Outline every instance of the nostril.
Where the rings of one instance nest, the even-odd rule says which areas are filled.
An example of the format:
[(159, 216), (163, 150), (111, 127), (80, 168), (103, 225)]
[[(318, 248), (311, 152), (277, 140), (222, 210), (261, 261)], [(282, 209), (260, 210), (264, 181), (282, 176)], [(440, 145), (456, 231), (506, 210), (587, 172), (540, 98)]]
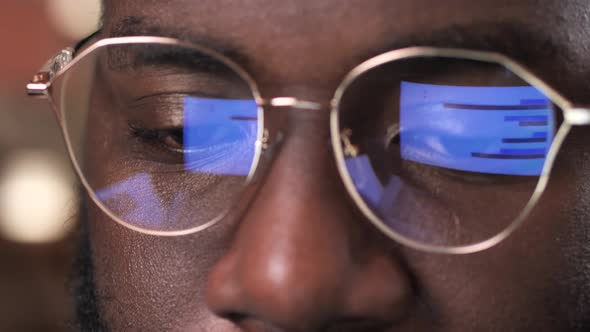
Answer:
[(238, 325), (247, 319), (248, 317), (247, 315), (242, 313), (236, 312), (228, 312), (226, 313), (221, 313), (217, 315), (221, 317), (222, 318), (228, 320)]
[(250, 332), (282, 332), (285, 330), (275, 327), (268, 323), (251, 316), (242, 313), (236, 312), (229, 312), (224, 315), (219, 316), (222, 318), (228, 320), (238, 327), (239, 327), (241, 331)]
[(387, 331), (391, 329), (393, 325), (391, 321), (387, 322), (374, 319), (366, 318), (367, 319), (359, 318), (346, 318), (341, 320), (337, 320), (321, 331), (328, 332), (367, 332), (369, 331), (374, 332)]

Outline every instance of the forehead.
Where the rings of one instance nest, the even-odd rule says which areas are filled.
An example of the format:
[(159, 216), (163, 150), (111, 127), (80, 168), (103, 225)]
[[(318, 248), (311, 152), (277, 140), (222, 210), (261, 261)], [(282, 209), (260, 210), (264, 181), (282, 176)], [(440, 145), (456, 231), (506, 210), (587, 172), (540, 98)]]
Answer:
[(234, 58), (250, 71), (263, 86), (267, 81), (270, 89), (279, 89), (273, 82), (280, 81), (294, 88), (312, 83), (329, 91), (359, 62), (384, 51), (407, 46), (424, 45), (483, 49), (502, 52), (520, 61), (554, 84), (569, 84), (557, 74), (547, 72), (547, 63), (551, 62), (555, 70), (581, 74), (588, 72), (584, 59), (590, 44), (589, 7), (586, 0), (351, 0), (284, 0), (279, 2), (268, 0), (170, 0), (165, 2), (153, 0), (106, 0), (103, 35), (164, 35), (195, 41), (220, 50)]

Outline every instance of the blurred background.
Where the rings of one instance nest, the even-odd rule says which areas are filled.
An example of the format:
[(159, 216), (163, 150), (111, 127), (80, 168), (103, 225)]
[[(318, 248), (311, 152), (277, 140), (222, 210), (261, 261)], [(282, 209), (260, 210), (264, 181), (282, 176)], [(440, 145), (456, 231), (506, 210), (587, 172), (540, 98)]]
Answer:
[(0, 38), (2, 45), (0, 52), (0, 331), (67, 331), (67, 322), (71, 320), (72, 310), (67, 287), (71, 263), (76, 248), (72, 230), (76, 228), (77, 183), (70, 166), (55, 117), (46, 100), (30, 99), (25, 95), (25, 85), (35, 72), (56, 52), (89, 34), (98, 27), (99, 12), (99, 0), (3, 0), (3, 8), (0, 12)]

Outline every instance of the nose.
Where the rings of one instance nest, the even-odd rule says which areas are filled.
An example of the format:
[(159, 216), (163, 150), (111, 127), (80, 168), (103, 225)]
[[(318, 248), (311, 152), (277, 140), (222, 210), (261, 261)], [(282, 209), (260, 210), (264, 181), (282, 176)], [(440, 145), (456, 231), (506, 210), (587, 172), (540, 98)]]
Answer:
[(239, 221), (229, 250), (214, 266), (209, 275), (206, 295), (209, 308), (218, 315), (230, 320), (247, 331), (257, 331), (256, 326), (269, 326), (278, 331), (379, 331), (400, 319), (406, 311), (413, 297), (410, 277), (391, 248), (391, 243), (360, 217), (347, 197), (338, 175), (329, 143), (329, 132), (326, 128), (328, 115), (320, 112), (313, 114), (298, 114), (293, 110), (294, 125), (286, 133), (284, 143), (256, 197)]

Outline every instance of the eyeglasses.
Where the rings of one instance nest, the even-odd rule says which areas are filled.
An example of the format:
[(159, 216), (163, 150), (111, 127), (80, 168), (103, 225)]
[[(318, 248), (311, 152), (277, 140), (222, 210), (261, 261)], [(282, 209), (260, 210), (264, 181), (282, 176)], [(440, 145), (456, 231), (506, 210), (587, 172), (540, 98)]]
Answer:
[(29, 95), (47, 97), (55, 110), (75, 169), (93, 202), (117, 223), (141, 233), (162, 236), (193, 234), (218, 222), (247, 198), (250, 189), (265, 172), (274, 145), (282, 135), (267, 119), (284, 107), (313, 111), (331, 108), (331, 139), (338, 171), (351, 199), (369, 221), (390, 238), (412, 248), (436, 253), (463, 254), (489, 249), (509, 236), (527, 217), (546, 188), (553, 163), (572, 125), (590, 125), (590, 109), (578, 108), (525, 68), (501, 54), (460, 49), (416, 47), (391, 51), (365, 61), (347, 74), (329, 105), (285, 97), (263, 99), (253, 78), (235, 62), (215, 50), (169, 38), (141, 36), (101, 39), (78, 53), (66, 48), (50, 60), (27, 86)]

